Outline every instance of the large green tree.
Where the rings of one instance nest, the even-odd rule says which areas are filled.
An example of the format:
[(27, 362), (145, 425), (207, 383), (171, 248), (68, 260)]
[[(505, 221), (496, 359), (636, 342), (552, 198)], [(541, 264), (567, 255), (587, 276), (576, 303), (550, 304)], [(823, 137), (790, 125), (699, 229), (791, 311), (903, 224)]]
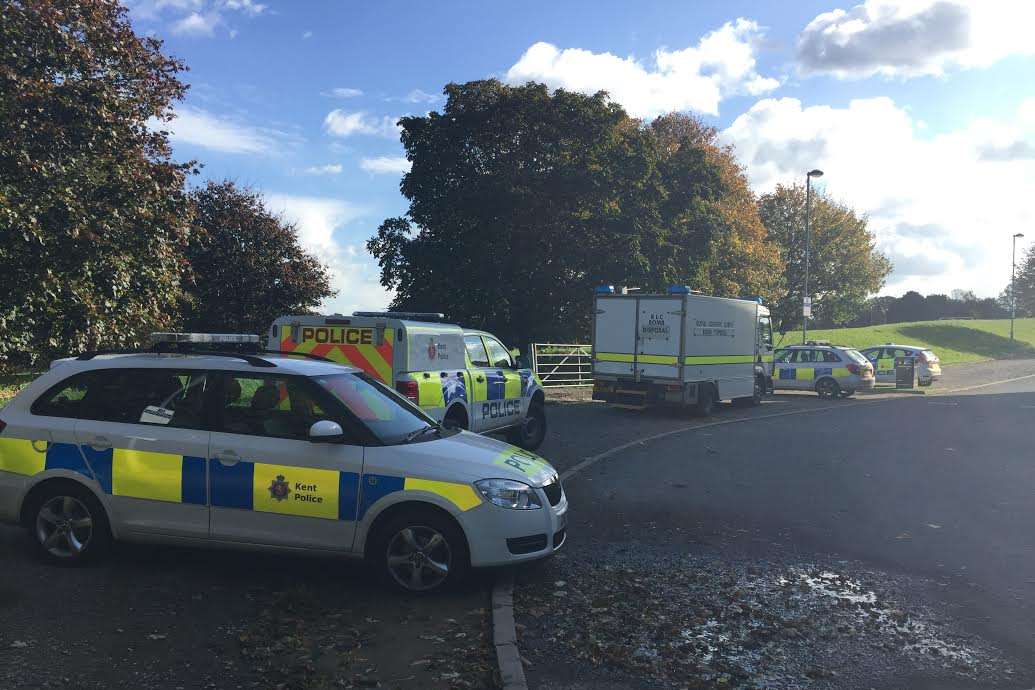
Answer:
[(685, 122), (657, 123), (651, 128), (630, 117), (603, 93), (590, 96), (559, 90), (551, 93), (543, 84), (511, 86), (490, 80), (447, 85), (444, 111), (400, 120), (403, 143), (412, 166), (400, 185), (410, 204), (405, 217), (387, 219), (367, 245), (382, 267), (381, 283), (397, 292), (393, 307), (446, 312), (450, 318), (468, 325), (489, 327), (509, 340), (587, 338), (594, 287), (601, 284), (627, 285), (656, 290), (675, 282), (732, 293), (745, 287), (742, 275), (732, 272), (715, 282), (716, 256), (737, 240), (738, 233), (730, 230), (728, 174), (714, 152), (713, 133)]
[[(811, 237), (809, 288), (813, 301), (813, 314), (818, 322), (842, 324), (858, 316), (867, 306), (867, 298), (882, 287), (892, 268), (890, 261), (876, 248), (875, 239), (867, 226), (867, 219), (848, 206), (830, 198), (821, 191), (813, 190), (810, 221)], [(801, 325), (804, 281), (806, 188), (801, 185), (777, 187), (772, 193), (763, 195), (758, 201), (759, 213), (771, 239), (778, 247), (785, 266), (784, 280), (785, 290), (774, 303), (774, 318), (779, 326), (788, 330)]]
[[(1027, 251), (1022, 260), (1018, 262), (1015, 280), (1016, 304), (1016, 311), (1018, 316), (1035, 316), (1035, 245)], [(1010, 296), (1008, 285), (1006, 292), (1008, 300)], [(1009, 307), (1009, 300), (1006, 306)]]
[(122, 8), (115, 0), (4, 0), (0, 14), (0, 332), (0, 364), (18, 362), (23, 352), (50, 353), (102, 345), (120, 345), (140, 340), (150, 330), (166, 328), (176, 323), (188, 219), (183, 183), (191, 164), (172, 163), (166, 135), (149, 125), (169, 118), (170, 104), (183, 96), (186, 87), (176, 78), (183, 64), (162, 54), (160, 41), (135, 35)]
[(183, 308), (184, 327), (190, 331), (214, 332), (264, 333), (276, 317), (288, 313), (304, 313), (314, 308), (325, 298), (332, 295), (327, 268), (318, 259), (301, 247), (295, 227), (268, 211), (257, 193), (225, 181), (220, 183), (211, 182), (191, 194), (195, 227), (186, 253), (190, 268), (185, 281), (187, 293)]

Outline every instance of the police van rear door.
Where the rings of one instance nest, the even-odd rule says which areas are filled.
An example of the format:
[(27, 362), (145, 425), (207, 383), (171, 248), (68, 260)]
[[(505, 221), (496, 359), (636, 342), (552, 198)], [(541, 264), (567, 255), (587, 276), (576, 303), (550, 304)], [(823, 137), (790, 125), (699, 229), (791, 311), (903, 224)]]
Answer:
[(386, 385), (394, 386), (393, 371), (398, 323), (382, 319), (317, 317), (313, 322), (303, 316), (296, 325), (280, 325), (277, 335), (280, 351), (318, 355), (337, 362), (358, 368)]

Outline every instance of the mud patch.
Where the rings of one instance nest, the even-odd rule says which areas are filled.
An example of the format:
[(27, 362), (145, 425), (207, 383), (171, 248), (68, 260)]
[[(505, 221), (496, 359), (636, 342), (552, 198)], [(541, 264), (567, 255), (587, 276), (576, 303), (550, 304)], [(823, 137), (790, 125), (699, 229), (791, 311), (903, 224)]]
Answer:
[(1012, 673), (996, 650), (980, 640), (964, 635), (941, 614), (917, 602), (920, 584), (846, 564), (730, 563), (698, 556), (625, 563), (558, 560), (536, 573), (534, 579), (518, 584), (516, 606), (522, 650), (532, 664), (533, 674), (548, 679), (559, 673), (563, 682), (627, 678), (631, 686), (770, 688), (866, 688), (885, 679), (916, 675), (949, 681), (976, 680), (986, 683), (1008, 678)]

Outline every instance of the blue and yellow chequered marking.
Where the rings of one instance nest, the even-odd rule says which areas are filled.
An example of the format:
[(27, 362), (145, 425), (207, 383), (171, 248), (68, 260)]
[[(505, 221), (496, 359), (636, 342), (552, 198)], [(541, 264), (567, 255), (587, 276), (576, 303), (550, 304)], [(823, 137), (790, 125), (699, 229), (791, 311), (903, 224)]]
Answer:
[(841, 378), (851, 376), (851, 372), (846, 368), (839, 367), (835, 368), (827, 367), (780, 367), (778, 373), (778, 380), (805, 380), (809, 381), (821, 378), (827, 376), (832, 376), (836, 378)]
[[(418, 405), (423, 408), (429, 409), (445, 407), (455, 401), (469, 402), (470, 377), (466, 371), (431, 371), (427, 372), (414, 372), (401, 376), (418, 382)], [(480, 385), (483, 390), (485, 386), (484, 380)]]
[(415, 477), (402, 477), (390, 475), (368, 474), (363, 477), (359, 507), (358, 519), (362, 519), (370, 507), (386, 496), (396, 492), (409, 491), (431, 493), (439, 496), (452, 503), (458, 509), (463, 512), (479, 506), (482, 501), (474, 487), (469, 484), (431, 480)]
[(0, 471), (26, 476), (32, 476), (45, 470), (47, 447), (47, 441), (10, 438), (1, 438), (0, 443)]
[(227, 467), (217, 460), (210, 460), (211, 506), (323, 519), (355, 521), (359, 479), (358, 473), (263, 463), (240, 462)]
[(205, 481), (205, 458), (141, 450), (116, 448), (100, 451), (81, 445), (81, 450), (93, 471), (93, 475), (105, 493), (115, 496), (147, 500), (200, 505), (207, 505)]

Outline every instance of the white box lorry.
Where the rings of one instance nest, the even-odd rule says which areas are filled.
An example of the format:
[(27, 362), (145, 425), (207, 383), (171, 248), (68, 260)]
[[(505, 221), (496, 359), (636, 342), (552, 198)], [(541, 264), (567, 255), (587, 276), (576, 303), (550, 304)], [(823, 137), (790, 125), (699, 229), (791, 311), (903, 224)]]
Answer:
[(717, 401), (731, 400), (738, 404), (758, 404), (763, 396), (772, 389), (771, 372), (773, 346), (770, 313), (760, 300), (734, 299), (701, 295), (684, 286), (672, 286), (666, 294), (648, 294), (602, 286), (595, 293), (592, 355), (594, 382), (593, 398), (629, 408), (641, 409), (649, 405), (694, 405), (701, 414), (711, 414)]

